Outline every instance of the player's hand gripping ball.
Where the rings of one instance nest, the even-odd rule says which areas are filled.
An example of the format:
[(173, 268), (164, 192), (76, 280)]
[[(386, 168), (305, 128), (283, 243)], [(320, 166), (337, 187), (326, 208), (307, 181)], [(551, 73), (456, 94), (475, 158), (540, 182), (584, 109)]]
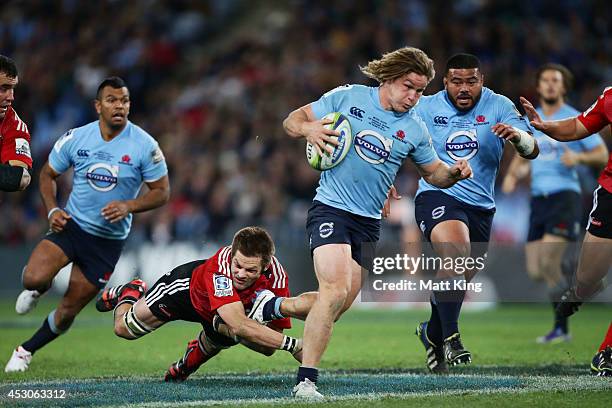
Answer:
[(333, 121), (325, 126), (326, 128), (339, 131), (338, 141), (338, 145), (334, 146), (330, 143), (326, 144), (334, 148), (333, 153), (330, 155), (324, 152), (321, 156), (315, 147), (309, 142), (307, 142), (306, 149), (306, 154), (309, 165), (317, 170), (322, 171), (330, 169), (336, 166), (345, 158), (351, 147), (352, 143), (352, 132), (349, 120), (345, 116), (338, 112), (326, 114), (323, 119), (328, 119)]

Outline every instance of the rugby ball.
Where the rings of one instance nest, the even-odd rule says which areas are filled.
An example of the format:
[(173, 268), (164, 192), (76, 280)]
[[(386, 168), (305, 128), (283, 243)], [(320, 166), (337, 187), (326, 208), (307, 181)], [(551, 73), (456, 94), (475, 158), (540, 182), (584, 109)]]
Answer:
[[(309, 165), (317, 170), (322, 171), (330, 169), (336, 166), (345, 158), (351, 147), (352, 143), (352, 133), (349, 120), (342, 114), (338, 112), (333, 112), (324, 116), (323, 119), (332, 119), (332, 123), (325, 125), (326, 128), (336, 130), (340, 132), (340, 136), (338, 136), (338, 144), (331, 155), (325, 152), (321, 156), (317, 150), (311, 143), (307, 142), (306, 149), (306, 155)], [(331, 143), (326, 144), (333, 146)]]

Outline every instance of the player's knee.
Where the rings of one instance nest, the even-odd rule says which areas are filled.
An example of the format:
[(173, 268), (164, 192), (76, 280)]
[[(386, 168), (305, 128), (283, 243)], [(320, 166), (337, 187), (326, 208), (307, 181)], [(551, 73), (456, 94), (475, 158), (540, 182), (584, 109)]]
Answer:
[(471, 252), (471, 247), (469, 242), (452, 242), (450, 243), (445, 243), (443, 253), (444, 251), (443, 257), (449, 257), (456, 258), (461, 257), (466, 258), (470, 256)]
[(539, 261), (539, 274), (554, 275), (560, 271), (560, 266), (553, 257), (547, 256), (542, 256)]
[(345, 312), (349, 309), (352, 304), (354, 299), (352, 298), (347, 297), (345, 300), (345, 301), (340, 310), (336, 316), (334, 320), (334, 322), (337, 322), (344, 313)]
[(45, 277), (38, 274), (28, 265), (24, 270), (22, 278), (22, 282), (25, 289), (30, 290), (37, 290), (43, 292), (47, 290), (50, 286), (48, 281)]
[(528, 267), (527, 269), (527, 273), (530, 279), (537, 282), (538, 281), (542, 281), (543, 277), (539, 268), (532, 267)]
[(119, 337), (131, 340), (139, 338), (153, 331), (155, 329), (148, 326), (137, 317), (134, 311), (134, 306), (132, 305), (122, 317), (115, 320), (114, 333)]
[(321, 285), (319, 289), (319, 301), (329, 306), (332, 310), (339, 311), (343, 308), (349, 295), (349, 289), (344, 287), (339, 287), (331, 285)]
[(114, 334), (119, 337), (129, 340), (133, 340), (137, 338), (137, 337), (132, 336), (132, 335), (127, 329), (124, 324), (122, 320), (120, 321), (115, 322), (114, 329)]

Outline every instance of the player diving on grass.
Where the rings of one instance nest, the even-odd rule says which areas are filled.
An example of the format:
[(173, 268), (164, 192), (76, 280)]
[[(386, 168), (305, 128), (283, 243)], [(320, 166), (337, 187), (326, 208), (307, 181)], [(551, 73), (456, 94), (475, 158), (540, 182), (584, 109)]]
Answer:
[[(555, 310), (561, 295), (567, 290), (568, 284), (566, 277), (569, 273), (562, 273), (562, 265), (568, 265), (572, 276), (574, 271), (573, 262), (564, 261), (564, 255), (570, 242), (575, 242), (580, 236), (580, 228), (583, 212), (581, 201), (581, 187), (577, 166), (584, 165), (600, 170), (605, 166), (608, 159), (608, 150), (601, 137), (596, 134), (574, 142), (562, 143), (548, 137), (540, 131), (534, 132), (541, 153), (535, 160), (527, 161), (516, 155), (512, 161), (502, 185), (503, 193), (513, 192), (518, 182), (531, 174), (531, 212), (529, 220), (529, 231), (525, 250), (527, 271), (531, 279), (546, 282), (554, 313), (554, 322), (552, 330), (544, 336), (538, 337), (536, 341), (542, 344), (570, 341), (568, 318)], [(548, 120), (554, 120), (577, 116), (580, 112), (565, 103), (566, 94), (571, 90), (573, 76), (567, 68), (558, 64), (545, 64), (539, 68), (536, 74), (536, 89), (539, 96), (540, 106), (537, 110), (540, 115)]]
[[(563, 316), (569, 316), (576, 312), (582, 303), (593, 296), (604, 288), (604, 279), (612, 264), (612, 154), (610, 154), (607, 165), (600, 174), (598, 185), (593, 194), (593, 205), (589, 218), (575, 276), (575, 283), (561, 298), (557, 311)], [(602, 94), (587, 110), (577, 116), (555, 121), (543, 121), (537, 111), (526, 98), (520, 99), (533, 126), (537, 129), (556, 140), (564, 142), (580, 140), (607, 127), (611, 130), (612, 116), (612, 87), (607, 87)], [(612, 376), (612, 324), (610, 324), (605, 337), (591, 363), (591, 373), (600, 376)]]
[(332, 152), (339, 133), (324, 127), (329, 121), (321, 119), (330, 112), (341, 112), (350, 122), (354, 139), (353, 146), (341, 163), (331, 169), (322, 172), (314, 201), (308, 213), (306, 226), (319, 289), (305, 322), (302, 366), (299, 367), (293, 394), (296, 398), (321, 399), (322, 395), (317, 390), (318, 366), (330, 339), (334, 322), (353, 302), (360, 290), (362, 281), (362, 268), (370, 269), (369, 262), (361, 257), (363, 243), (375, 243), (379, 240), (381, 213), (397, 173), (404, 161), (409, 158), (413, 161), (423, 178), (439, 188), (447, 188), (471, 176), (472, 171), (466, 160), (460, 159), (446, 164), (438, 158), (431, 144), (431, 138), (423, 122), (413, 110), (427, 85), (434, 76), (433, 61), (420, 49), (405, 47), (383, 55), (380, 59), (371, 61), (360, 71), (380, 84), (376, 87), (353, 85), (340, 86), (326, 93), (321, 98), (290, 113), (283, 123), (286, 133), (293, 138), (304, 138), (320, 151)]
[[(445, 89), (433, 95), (422, 97), (414, 112), (422, 118), (432, 137), (435, 150), (442, 161), (450, 165), (457, 160), (467, 160), (476, 176), (443, 190), (426, 178), (420, 179), (415, 201), (415, 218), (426, 240), (430, 242), (437, 255), (443, 259), (476, 258), (486, 256), (493, 217), (495, 211), (494, 186), (505, 144), (508, 140), (519, 154), (526, 159), (534, 159), (538, 154), (537, 144), (531, 135), (529, 126), (509, 99), (483, 86), (484, 78), (478, 58), (470, 54), (456, 54), (447, 61), (443, 82)], [(458, 321), (466, 290), (434, 290), (430, 297), (431, 315), (429, 320), (418, 325), (416, 333), (426, 350), (428, 368), (435, 373), (446, 373), (449, 365), (471, 362), (471, 353), (463, 346), (460, 335)], [(436, 277), (442, 280), (464, 280), (469, 281), (477, 270), (469, 270), (463, 275), (449, 268), (438, 270)]]
[[(136, 279), (126, 284), (106, 289), (96, 303), (96, 308), (102, 312), (114, 310), (114, 331), (117, 336), (130, 340), (137, 339), (153, 331), (170, 321), (181, 320), (200, 323), (203, 328), (198, 337), (189, 343), (183, 358), (171, 365), (165, 375), (165, 381), (183, 381), (203, 364), (222, 350), (240, 343), (269, 357), (277, 350), (286, 350), (301, 362), (301, 340), (283, 335), (282, 331), (291, 327), (290, 318), (276, 319), (267, 327), (258, 323), (262, 318), (247, 313), (253, 308), (252, 313), (262, 313), (262, 309), (254, 306), (270, 297), (261, 296), (253, 303), (257, 292), (265, 290), (273, 296), (289, 297), (287, 274), (274, 254), (274, 243), (266, 231), (258, 227), (247, 227), (238, 231), (234, 236), (231, 246), (222, 247), (209, 259), (193, 261), (177, 267), (164, 275), (147, 291), (144, 281)], [(256, 321), (249, 317), (256, 317)]]
[[(30, 339), (17, 346), (5, 368), (5, 372), (26, 371), (35, 352), (67, 331), (77, 315), (106, 284), (119, 258), (131, 227), (132, 214), (160, 207), (168, 201), (170, 189), (164, 157), (156, 141), (142, 129), (129, 121), (130, 97), (126, 84), (118, 76), (105, 79), (100, 85), (94, 101), (99, 120), (69, 131), (57, 140), (40, 174), (40, 192), (47, 211), (50, 230), (33, 251), (23, 273), (24, 290), (17, 299), (16, 310), (18, 314), (26, 314), (35, 307), (40, 297), (50, 289), (54, 278), (62, 268), (72, 262), (68, 288), (57, 307), (45, 318), (41, 327)], [(73, 187), (65, 208), (60, 208), (56, 200), (57, 186), (56, 178), (73, 167)], [(147, 185), (149, 191), (138, 196), (143, 183)]]

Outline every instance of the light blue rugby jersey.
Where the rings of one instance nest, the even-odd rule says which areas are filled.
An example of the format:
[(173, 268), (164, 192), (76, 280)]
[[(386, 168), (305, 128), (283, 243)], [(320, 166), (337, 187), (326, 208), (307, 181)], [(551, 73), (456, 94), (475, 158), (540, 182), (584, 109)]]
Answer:
[(482, 208), (490, 209), (495, 207), (494, 196), (494, 186), (501, 159), (505, 141), (492, 132), (491, 127), (498, 123), (504, 123), (526, 131), (532, 132), (530, 125), (523, 119), (514, 105), (507, 97), (495, 93), (483, 86), (480, 101), (470, 110), (464, 113), (457, 110), (448, 97), (447, 92), (443, 90), (433, 95), (421, 97), (415, 109), (417, 114), (423, 119), (433, 139), (433, 145), (440, 159), (450, 166), (458, 159), (467, 159), (473, 171), (473, 178), (463, 180), (446, 189), (440, 189), (429, 184), (421, 177), (416, 195), (425, 191), (439, 190), (465, 203)]
[[(582, 152), (591, 150), (604, 142), (597, 133), (584, 139), (570, 142), (560, 142), (549, 137), (539, 131), (535, 130), (534, 135), (538, 143), (540, 154), (535, 160), (530, 161), (531, 167), (531, 196), (541, 196), (569, 190), (581, 193), (578, 171), (576, 167), (566, 167), (561, 161), (561, 157), (564, 153), (564, 149), (568, 148), (576, 152)], [(581, 113), (565, 103), (559, 110), (550, 116), (545, 116), (541, 108), (536, 109), (544, 121), (560, 120), (570, 117), (575, 117)]]
[(341, 112), (350, 122), (353, 135), (353, 145), (344, 160), (334, 168), (322, 172), (315, 199), (330, 206), (363, 216), (380, 219), (383, 205), (389, 190), (401, 165), (408, 156), (417, 164), (427, 164), (437, 160), (428, 131), (422, 121), (412, 110), (402, 114), (384, 110), (380, 104), (379, 88), (360, 85), (347, 85), (333, 89), (311, 104), (315, 116), (319, 119), (331, 112)]
[(70, 130), (57, 140), (49, 156), (49, 164), (57, 173), (62, 173), (74, 166), (73, 185), (67, 204), (66, 210), (83, 230), (95, 236), (112, 239), (126, 239), (131, 228), (132, 214), (117, 223), (112, 224), (101, 215), (102, 208), (112, 201), (134, 199), (138, 194), (143, 183), (156, 181), (167, 174), (167, 167), (162, 153), (156, 141), (145, 131), (129, 121), (123, 131), (110, 141), (104, 141), (99, 128), (99, 120), (84, 126)]

